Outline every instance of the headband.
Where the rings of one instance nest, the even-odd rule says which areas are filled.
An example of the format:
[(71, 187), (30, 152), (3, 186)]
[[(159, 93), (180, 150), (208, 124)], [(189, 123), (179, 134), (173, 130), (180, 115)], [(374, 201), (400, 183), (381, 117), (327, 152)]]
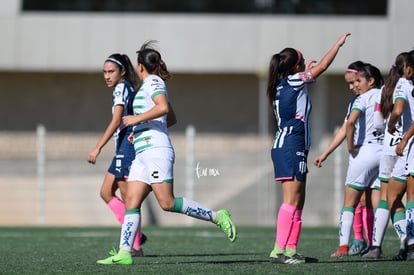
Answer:
[(125, 66), (119, 61), (114, 58), (107, 58), (106, 61), (110, 61), (115, 63), (121, 67), (123, 69), (125, 69)]
[(347, 70), (346, 68), (346, 72), (354, 73), (358, 73), (358, 70), (348, 68)]
[(298, 64), (299, 66), (299, 64), (302, 59), (302, 54), (299, 50), (295, 49), (296, 52), (298, 56), (298, 59), (294, 67), (296, 67)]

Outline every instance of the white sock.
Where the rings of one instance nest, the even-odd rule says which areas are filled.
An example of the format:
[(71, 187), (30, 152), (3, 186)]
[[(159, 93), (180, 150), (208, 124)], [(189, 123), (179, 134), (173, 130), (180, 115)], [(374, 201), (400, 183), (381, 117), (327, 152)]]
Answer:
[(406, 223), (407, 227), (406, 228), (407, 232), (406, 233), (406, 237), (407, 245), (413, 245), (414, 243), (414, 208), (407, 208), (406, 211)]
[(350, 211), (344, 211), (344, 209), (341, 213), (340, 222), (339, 227), (340, 225), (339, 236), (339, 244), (340, 246), (345, 245), (349, 245), (349, 241), (351, 233), (353, 222), (354, 217), (354, 213)]
[(182, 209), (183, 213), (189, 216), (199, 219), (207, 221), (215, 221), (215, 212), (190, 199), (186, 198), (182, 198)]
[(135, 237), (136, 237), (137, 231), (140, 225), (140, 211), (137, 209), (134, 209), (130, 210), (126, 210), (126, 213), (124, 218), (124, 222), (122, 226), (119, 248), (123, 250), (130, 251), (132, 251)]
[(389, 210), (387, 209), (381, 208), (377, 208), (375, 212), (374, 224), (373, 233), (373, 246), (381, 246), (389, 220)]
[(400, 248), (403, 249), (405, 248), (406, 232), (406, 221), (405, 219), (401, 219), (403, 220), (396, 221), (393, 225), (396, 232), (400, 240)]

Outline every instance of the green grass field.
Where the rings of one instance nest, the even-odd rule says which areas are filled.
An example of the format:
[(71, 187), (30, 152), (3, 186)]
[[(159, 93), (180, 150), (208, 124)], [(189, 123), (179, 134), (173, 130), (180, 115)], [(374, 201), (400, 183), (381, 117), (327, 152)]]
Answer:
[(328, 256), (337, 248), (338, 241), (337, 228), (304, 228), (300, 242), (300, 250), (305, 256), (318, 259), (319, 261), (300, 265), (283, 265), (270, 263), (268, 257), (274, 241), (274, 228), (262, 227), (240, 227), (237, 241), (232, 245), (220, 230), (213, 226), (209, 227), (147, 227), (143, 229), (148, 238), (147, 243), (143, 246), (145, 257), (136, 258), (133, 266), (104, 266), (95, 264), (96, 260), (110, 256), (106, 253), (113, 247), (118, 247), (120, 229), (111, 227), (58, 228), (44, 227), (0, 227), (0, 274), (16, 273), (39, 274), (67, 273), (74, 274), (84, 273), (88, 274), (99, 273), (105, 274), (118, 273), (165, 274), (414, 274), (414, 262), (394, 262), (390, 259), (398, 250), (399, 244), (394, 232), (389, 227), (383, 246), (383, 259), (366, 261), (359, 257), (332, 258)]

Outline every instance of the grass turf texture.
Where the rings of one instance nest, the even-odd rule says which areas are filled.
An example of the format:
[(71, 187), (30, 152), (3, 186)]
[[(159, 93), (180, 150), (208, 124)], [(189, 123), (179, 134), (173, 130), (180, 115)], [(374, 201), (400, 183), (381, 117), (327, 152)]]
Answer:
[(338, 258), (331, 258), (330, 254), (338, 247), (338, 228), (303, 228), (299, 250), (307, 257), (317, 258), (318, 262), (295, 265), (271, 264), (268, 257), (274, 243), (274, 228), (262, 227), (239, 227), (237, 241), (232, 245), (222, 232), (212, 226), (199, 228), (183, 227), (148, 227), (142, 229), (148, 237), (148, 242), (143, 246), (145, 257), (136, 258), (133, 266), (104, 266), (96, 264), (96, 260), (106, 258), (111, 247), (118, 248), (120, 229), (112, 227), (86, 228), (48, 227), (0, 227), (0, 273), (53, 274), (57, 273), (84, 274), (98, 273), (102, 274), (125, 273), (158, 274), (375, 274), (414, 274), (414, 262), (394, 262), (390, 259), (398, 251), (399, 243), (392, 228), (388, 229), (383, 246), (383, 258), (376, 260), (365, 260), (359, 256)]

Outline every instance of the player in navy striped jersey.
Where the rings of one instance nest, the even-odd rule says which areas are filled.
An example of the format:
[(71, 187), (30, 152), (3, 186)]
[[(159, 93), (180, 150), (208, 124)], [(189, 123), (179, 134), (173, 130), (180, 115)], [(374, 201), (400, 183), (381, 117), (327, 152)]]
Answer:
[(307, 157), (310, 146), (310, 133), (309, 116), (311, 109), (311, 104), (306, 85), (312, 82), (327, 69), (350, 34), (345, 32), (317, 65), (313, 60), (306, 62), (301, 52), (292, 48), (287, 48), (272, 56), (269, 67), (269, 72), (267, 94), (270, 102), (273, 106), (276, 120), (276, 133), (271, 154), (273, 160), (275, 180), (282, 183), (283, 201), (278, 214), (274, 247), (270, 254), (271, 261), (276, 263), (293, 264), (305, 263), (305, 257), (297, 253), (297, 246), (301, 231), (302, 215), (305, 199), (307, 164)]
[[(104, 79), (108, 87), (113, 88), (112, 96), (113, 100), (112, 111), (112, 118), (107, 127), (104, 133), (88, 156), (88, 163), (95, 164), (98, 156), (103, 148), (112, 137), (115, 143), (115, 155), (102, 183), (100, 194), (102, 198), (113, 212), (121, 224), (123, 223), (125, 208), (124, 202), (127, 186), (127, 180), (131, 164), (135, 156), (134, 148), (128, 140), (128, 136), (132, 131), (132, 127), (126, 127), (122, 122), (122, 117), (133, 113), (132, 106), (132, 102), (135, 96), (139, 81), (133, 66), (127, 55), (117, 53), (109, 56), (104, 62), (103, 69)], [(145, 235), (141, 238), (141, 230), (139, 230), (136, 240), (133, 246), (134, 256), (142, 256), (141, 242), (146, 239)], [(115, 194), (118, 189), (120, 189), (121, 199)]]

